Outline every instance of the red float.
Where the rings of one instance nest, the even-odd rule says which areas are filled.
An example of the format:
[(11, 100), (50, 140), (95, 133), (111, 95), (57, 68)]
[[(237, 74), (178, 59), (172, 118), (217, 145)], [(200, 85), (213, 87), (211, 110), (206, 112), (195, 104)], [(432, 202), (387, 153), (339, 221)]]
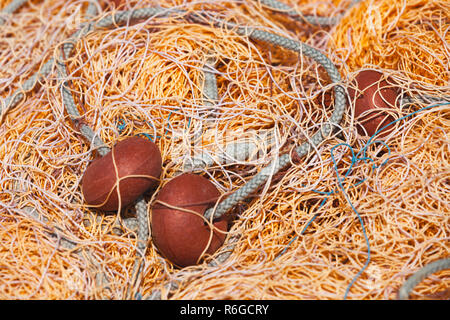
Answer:
[[(133, 175), (144, 175), (150, 177), (131, 177), (120, 180), (119, 184), (120, 198), (121, 200), (120, 207), (123, 208), (135, 201), (138, 197), (157, 184), (162, 170), (162, 160), (160, 152), (157, 146), (148, 139), (139, 137), (131, 137), (117, 143), (113, 150), (104, 156), (93, 161), (86, 170), (81, 182), (83, 195), (87, 204), (94, 206), (98, 206), (98, 209), (106, 211), (115, 211), (119, 209), (119, 199), (116, 185), (117, 179)], [(113, 161), (113, 154), (115, 163), (117, 167), (118, 175), (116, 173)]]

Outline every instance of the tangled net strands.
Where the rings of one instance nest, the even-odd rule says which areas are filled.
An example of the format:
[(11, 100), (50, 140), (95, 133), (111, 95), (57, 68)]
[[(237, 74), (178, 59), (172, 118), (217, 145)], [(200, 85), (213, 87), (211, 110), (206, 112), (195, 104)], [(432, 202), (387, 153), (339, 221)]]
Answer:
[[(0, 186), (0, 298), (5, 299), (59, 299), (128, 298), (129, 289), (147, 299), (158, 289), (162, 298), (181, 299), (341, 299), (349, 288), (348, 299), (393, 299), (406, 279), (425, 265), (449, 256), (449, 104), (434, 102), (405, 104), (391, 112), (398, 121), (384, 143), (371, 143), (357, 133), (352, 112), (347, 112), (340, 126), (343, 132), (276, 176), (234, 210), (235, 219), (227, 237), (236, 241), (228, 260), (215, 264), (216, 258), (229, 250), (229, 240), (216, 254), (197, 266), (177, 269), (159, 254), (150, 239), (138, 283), (133, 277), (137, 246), (135, 227), (126, 224), (135, 213), (132, 207), (121, 214), (123, 225), (116, 225), (116, 215), (101, 214), (85, 205), (80, 190), (80, 178), (93, 156), (93, 146), (83, 139), (64, 111), (57, 73), (53, 72), (4, 118), (0, 128), (1, 181)], [(334, 107), (323, 103), (323, 94), (332, 88), (322, 68), (307, 58), (279, 48), (255, 42), (228, 29), (191, 23), (178, 17), (158, 18), (92, 33), (77, 42), (70, 58), (66, 59), (67, 71), (83, 122), (89, 125), (109, 147), (128, 136), (143, 135), (156, 142), (163, 157), (162, 185), (180, 173), (196, 148), (216, 153), (229, 142), (255, 138), (255, 134), (270, 131), (275, 139), (269, 144), (262, 144), (259, 156), (246, 161), (228, 161), (195, 171), (207, 176), (223, 194), (230, 194), (247, 182), (275, 156), (290, 150), (327, 121)], [(163, 8), (178, 5), (181, 10), (214, 10), (220, 18), (244, 25), (263, 26), (266, 30), (304, 42), (324, 52), (350, 80), (359, 69), (372, 68), (391, 76), (406, 94), (441, 97), (449, 94), (448, 5), (444, 1), (365, 1), (352, 7), (335, 27), (324, 28), (296, 22), (282, 14), (274, 14), (258, 2), (214, 2), (194, 3), (158, 2)], [(50, 57), (59, 57), (61, 44), (82, 24), (87, 3), (60, 1), (31, 1), (0, 28), (2, 42), (0, 59), (1, 99), (9, 95)], [(416, 285), (411, 298), (433, 297), (449, 290), (449, 270), (440, 270)], [(203, 99), (204, 67), (212, 53), (219, 99), (212, 114)], [(304, 14), (331, 16), (343, 13), (351, 1), (335, 1), (328, 7), (302, 1), (290, 5)], [(355, 280), (369, 257), (362, 227), (349, 203), (359, 212), (370, 244), (370, 263)], [(352, 151), (342, 143), (352, 146), (354, 154), (363, 152), (374, 161), (352, 161)], [(128, 1), (127, 9), (155, 5), (149, 1)], [(367, 16), (373, 18), (373, 30), (361, 24)], [(343, 180), (344, 192), (339, 187), (334, 164)], [(191, 146), (201, 131), (201, 145)], [(410, 23), (414, 20), (427, 19), (427, 23)], [(167, 283), (175, 283), (169, 293)], [(145, 197), (152, 204), (153, 196)]]

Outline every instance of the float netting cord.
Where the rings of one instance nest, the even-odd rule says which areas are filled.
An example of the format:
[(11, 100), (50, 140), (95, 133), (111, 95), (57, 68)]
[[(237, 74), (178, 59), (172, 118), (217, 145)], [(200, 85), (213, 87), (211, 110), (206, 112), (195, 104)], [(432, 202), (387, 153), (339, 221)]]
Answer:
[[(340, 74), (332, 62), (323, 54), (317, 50), (303, 43), (264, 31), (248, 27), (238, 27), (234, 24), (222, 20), (214, 23), (235, 30), (238, 34), (247, 36), (251, 39), (262, 41), (284, 48), (311, 58), (324, 67), (329, 76), (332, 83), (337, 84), (334, 88), (335, 94), (335, 108), (330, 118), (330, 123), (325, 123), (319, 131), (308, 141), (299, 146), (295, 151), (299, 157), (303, 157), (310, 152), (312, 148), (317, 146), (331, 135), (333, 127), (341, 121), (346, 105), (346, 99), (344, 89), (338, 85), (341, 80)], [(166, 16), (174, 13), (179, 14), (184, 12), (176, 10), (151, 7), (127, 11), (120, 11), (112, 15), (104, 17), (98, 21), (85, 24), (67, 41), (62, 45), (62, 57), (57, 63), (59, 74), (63, 80), (67, 75), (64, 59), (69, 58), (77, 40), (97, 29), (110, 28), (115, 25), (120, 25), (133, 20), (146, 19), (157, 16)], [(247, 197), (264, 183), (274, 174), (291, 163), (291, 153), (287, 153), (277, 159), (248, 182), (241, 188), (228, 197), (217, 206), (214, 211), (214, 219), (221, 216)], [(2, 114), (6, 113), (9, 109), (17, 105), (24, 97), (24, 92), (34, 86), (38, 77), (48, 74), (51, 70), (54, 62), (51, 60), (45, 64), (40, 73), (31, 78), (22, 86), (22, 90), (16, 92), (8, 98), (2, 110)], [(76, 121), (80, 116), (68, 84), (65, 80), (61, 87), (62, 95), (65, 107), (72, 120)], [(93, 142), (94, 146), (98, 148), (101, 155), (105, 155), (109, 150), (93, 133), (89, 126), (83, 125), (80, 130), (86, 138)], [(142, 215), (146, 215), (146, 208), (138, 202), (137, 209), (137, 216), (142, 218)], [(148, 235), (148, 231), (142, 230), (146, 225), (145, 221), (139, 225), (139, 234)], [(142, 243), (145, 243), (145, 235), (139, 242), (139, 251), (142, 256)], [(211, 209), (204, 214), (206, 219), (211, 219)], [(198, 16), (194, 13), (194, 20), (201, 20), (203, 16)], [(206, 96), (214, 96), (215, 92), (206, 92)], [(206, 20), (202, 22), (209, 24)]]
[[(109, 226), (110, 216), (94, 215), (78, 201), (76, 185), (84, 165), (92, 159), (91, 149), (106, 153), (105, 140), (110, 144), (120, 138), (134, 133), (158, 140), (166, 160), (185, 151), (175, 143), (191, 137), (193, 124), (202, 126), (207, 140), (243, 107), (257, 115), (262, 104), (270, 104), (272, 96), (263, 91), (260, 106), (252, 103), (254, 86), (270, 85), (259, 78), (263, 72), (256, 71), (257, 80), (246, 74), (250, 69), (238, 68), (223, 59), (237, 59), (244, 65), (258, 55), (257, 64), (277, 70), (284, 64), (290, 78), (295, 61), (278, 46), (262, 47), (247, 40), (257, 27), (247, 27), (174, 9), (171, 14), (159, 13), (156, 27), (128, 26), (110, 32), (94, 27), (102, 18), (58, 46), (54, 58), (47, 62), (29, 82), (30, 86), (20, 86), (15, 97), (1, 101), (2, 116), (23, 101), (20, 113), (16, 110), (5, 120), (1, 163), (4, 168), (1, 217), (4, 246), (0, 252), (7, 268), (0, 270), (1, 276), (11, 283), (1, 297), (107, 297), (101, 289), (109, 285), (114, 297), (130, 297), (138, 286), (139, 292), (133, 297), (151, 299), (166, 298), (169, 292), (172, 299), (259, 298), (341, 299), (346, 287), (367, 259), (367, 248), (361, 233), (361, 226), (349, 210), (349, 203), (343, 198), (346, 193), (364, 221), (372, 251), (370, 264), (352, 287), (349, 298), (393, 298), (407, 276), (429, 263), (446, 256), (447, 214), (445, 186), (445, 133), (448, 128), (448, 104), (426, 110), (395, 125), (395, 132), (386, 144), (372, 143), (366, 149), (363, 139), (355, 134), (351, 111), (343, 116), (341, 136), (362, 158), (374, 163), (387, 163), (374, 170), (368, 161), (350, 162), (349, 149), (342, 144), (334, 149), (333, 160), (330, 155), (331, 143), (312, 143), (313, 134), (335, 140), (332, 134), (324, 135), (319, 124), (334, 126), (329, 116), (331, 107), (324, 112), (317, 103), (292, 126), (299, 132), (309, 131), (311, 135), (301, 135), (284, 132), (280, 136), (288, 141), (306, 141), (309, 161), (282, 171), (283, 178), (274, 174), (283, 155), (271, 164), (246, 164), (247, 174), (243, 174), (240, 166), (227, 169), (212, 163), (202, 170), (227, 196), (243, 192), (258, 172), (265, 172), (273, 182), (267, 183), (263, 191), (237, 197), (227, 206), (240, 212), (223, 247), (203, 264), (175, 271), (150, 245), (147, 249), (142, 240), (148, 231), (133, 219), (124, 219), (120, 238), (101, 228)], [(150, 102), (131, 101), (144, 85), (134, 86), (118, 98), (116, 88), (91, 88), (105, 79), (104, 70), (117, 60), (115, 48), (137, 42), (143, 48), (157, 51), (182, 67), (189, 65), (172, 52), (171, 40), (185, 37), (200, 51), (188, 52), (195, 58), (195, 69), (204, 71), (205, 89), (192, 97), (185, 95), (179, 106), (150, 95)], [(397, 65), (399, 71), (386, 70), (393, 56), (377, 61), (364, 58), (366, 40), (340, 48), (347, 40), (359, 40), (355, 33), (372, 34), (361, 26), (368, 1), (343, 18), (329, 37), (340, 37), (327, 54), (350, 79), (353, 75), (341, 61), (349, 62), (350, 70), (361, 70), (361, 58), (397, 78), (404, 93), (402, 107), (392, 111), (401, 116), (416, 110), (418, 104), (427, 105), (441, 102), (447, 88), (432, 86), (412, 87), (411, 79), (421, 79), (417, 63)], [(88, 92), (84, 99), (88, 104), (71, 110), (70, 95), (65, 96), (63, 103), (71, 120), (78, 122), (78, 110), (86, 111), (80, 119), (96, 127), (96, 131), (85, 125), (72, 130), (58, 110), (48, 108), (42, 94), (49, 94), (51, 106), (60, 106), (61, 89), (71, 93)], [(433, 57), (446, 61), (438, 46), (430, 46), (430, 32), (443, 33), (439, 28), (417, 36), (424, 40), (418, 52), (400, 45), (395, 50), (404, 52), (402, 59), (427, 51)], [(261, 21), (274, 1), (255, 1), (248, 14), (259, 23), (247, 23), (271, 31), (275, 20)], [(153, 57), (143, 50), (129, 56), (131, 61), (143, 55), (151, 61), (137, 74), (163, 75), (160, 79), (167, 79), (165, 70), (152, 62)], [(445, 281), (424, 281), (415, 292), (421, 296), (444, 289), (449, 272), (444, 270), (439, 275)], [(192, 36), (184, 36), (182, 28), (166, 31), (165, 16), (176, 21), (194, 21)], [(25, 101), (25, 94), (54, 70), (58, 67), (58, 89), (43, 81), (41, 90)], [(74, 170), (70, 177), (55, 174), (53, 168), (45, 165), (56, 154), (67, 162), (67, 170)], [(266, 129), (256, 117), (245, 115), (230, 123), (230, 132), (241, 126)], [(185, 86), (175, 77), (170, 85), (176, 95), (197, 86), (202, 78), (193, 73)], [(427, 78), (436, 83), (446, 79), (439, 63), (430, 63)], [(220, 64), (203, 67), (205, 54), (210, 47), (219, 49), (215, 59)], [(295, 103), (310, 103), (312, 96), (299, 99), (288, 85), (283, 100), (287, 106), (294, 95)], [(121, 81), (135, 81), (130, 62), (120, 65)], [(151, 46), (130, 35), (136, 30), (148, 32), (151, 27)], [(293, 85), (302, 89), (316, 78), (313, 70)], [(42, 257), (43, 271), (34, 269), (24, 256)], [(101, 47), (102, 36), (91, 33), (99, 29), (99, 34), (125, 37), (116, 42), (105, 38), (110, 47)], [(165, 178), (184, 170), (180, 162), (170, 162)], [(237, 42), (256, 51), (248, 56), (235, 53)], [(15, 178), (21, 187), (15, 196), (8, 197), (8, 187)], [(377, 58), (380, 51), (388, 51), (401, 39), (391, 39), (382, 50), (375, 50), (371, 58)], [(56, 118), (60, 126), (51, 125), (46, 132), (41, 117)], [(289, 18), (306, 17), (282, 6), (275, 10), (281, 14), (290, 11)], [(339, 177), (345, 177), (344, 190), (336, 190), (335, 166)], [(145, 219), (149, 209), (135, 204), (136, 216)], [(67, 63), (73, 88), (69, 87), (62, 70), (63, 62)], [(306, 42), (326, 53), (323, 43), (315, 38)], [(65, 47), (77, 49), (77, 55), (58, 56)], [(405, 37), (409, 29), (420, 25), (399, 26), (398, 35)], [(217, 86), (212, 86), (213, 74), (218, 75), (221, 98), (217, 99)], [(318, 121), (303, 120), (316, 112), (322, 112)], [(228, 90), (234, 86), (246, 88), (239, 95)], [(225, 28), (211, 37), (211, 25)], [(84, 228), (70, 221), (91, 220)], [(146, 250), (145, 264), (139, 266), (142, 250)], [(285, 115), (279, 103), (273, 115)], [(181, 139), (174, 134), (181, 129), (188, 131)], [(68, 141), (55, 148), (52, 139)], [(276, 56), (275, 64), (269, 62), (269, 50)], [(148, 88), (158, 93), (159, 85), (151, 83)], [(418, 282), (417, 277), (411, 277), (409, 290)], [(229, 108), (230, 96), (240, 104)], [(224, 41), (231, 45), (225, 49), (217, 45)], [(354, 31), (348, 38), (347, 27), (353, 25)], [(60, 188), (53, 188), (53, 173)], [(14, 30), (16, 23), (9, 23), (4, 27)], [(78, 287), (66, 286), (75, 281), (81, 282)], [(80, 132), (91, 144), (78, 139)], [(67, 249), (54, 254), (58, 245)], [(52, 233), (51, 241), (40, 233)], [(99, 282), (88, 279), (97, 273)], [(143, 274), (142, 279), (135, 279), (137, 271)], [(379, 10), (383, 20), (389, 14)], [(337, 83), (329, 85), (330, 89), (341, 86)], [(232, 20), (238, 15), (224, 14)], [(23, 217), (20, 208), (32, 219)], [(16, 270), (15, 262), (25, 267)], [(310, 26), (301, 25), (299, 33)], [(386, 148), (390, 155), (380, 156)], [(91, 46), (98, 50), (93, 57)], [(12, 120), (17, 122), (16, 128), (11, 127)], [(35, 6), (24, 10), (37, 11)], [(77, 41), (86, 35), (86, 42)], [(249, 78), (253, 86), (244, 83)], [(50, 178), (40, 179), (42, 173)]]

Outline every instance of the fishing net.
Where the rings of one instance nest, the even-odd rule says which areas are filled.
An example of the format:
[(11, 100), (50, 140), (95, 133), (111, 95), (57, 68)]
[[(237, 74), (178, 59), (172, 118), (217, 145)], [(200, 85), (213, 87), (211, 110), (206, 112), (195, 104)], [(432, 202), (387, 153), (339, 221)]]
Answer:
[[(344, 16), (335, 27), (321, 27), (296, 21), (256, 1), (157, 1), (125, 1), (119, 9), (143, 8), (154, 4), (191, 11), (208, 11), (240, 25), (255, 26), (283, 36), (300, 40), (328, 55), (343, 75), (343, 84), (349, 85), (359, 70), (381, 70), (405, 96), (435, 96), (435, 100), (400, 104), (390, 112), (396, 120), (393, 131), (381, 142), (358, 134), (352, 109), (348, 107), (338, 133), (276, 175), (228, 214), (233, 217), (224, 247), (198, 265), (179, 269), (161, 256), (150, 237), (141, 272), (136, 275), (134, 268), (137, 251), (137, 230), (128, 222), (136, 215), (133, 205), (120, 214), (99, 212), (85, 204), (79, 183), (89, 163), (97, 156), (95, 149), (79, 132), (80, 123), (88, 124), (109, 148), (129, 136), (138, 135), (154, 141), (162, 152), (163, 170), (158, 188), (144, 197), (150, 204), (166, 182), (187, 170), (186, 165), (199, 152), (208, 152), (214, 159), (209, 167), (194, 168), (194, 172), (208, 178), (225, 196), (242, 186), (278, 155), (288, 152), (317, 131), (333, 112), (334, 103), (328, 98), (333, 87), (322, 67), (309, 58), (237, 34), (231, 29), (193, 23), (182, 14), (172, 17), (158, 17), (93, 32), (77, 41), (71, 56), (65, 59), (68, 77), (81, 117), (77, 123), (71, 121), (64, 108), (57, 71), (43, 78), (18, 106), (4, 114), (0, 128), (0, 299), (111, 299), (150, 298), (157, 290), (162, 298), (179, 299), (343, 299), (394, 299), (404, 280), (430, 262), (449, 257), (450, 177), (449, 151), (450, 105), (442, 100), (449, 92), (450, 6), (447, 1), (366, 0), (349, 7), (351, 1), (292, 1), (288, 4), (304, 15)], [(57, 0), (29, 1), (0, 28), (0, 99), (5, 99), (50, 58), (60, 56), (62, 43), (84, 23), (88, 2)], [(427, 277), (413, 290), (412, 298), (434, 298), (450, 289), (450, 271), (444, 270)], [(203, 101), (204, 65), (212, 62), (217, 82), (218, 100), (212, 113)], [(217, 157), (232, 142), (255, 141), (259, 151), (243, 160), (228, 154), (225, 161)], [(118, 8), (101, 0), (99, 16), (105, 16)], [(214, 263), (218, 256), (229, 250), (234, 244), (228, 260)], [(271, 140), (258, 138), (269, 131)], [(0, 9), (10, 1), (0, 0)], [(152, 205), (147, 210), (151, 221)]]

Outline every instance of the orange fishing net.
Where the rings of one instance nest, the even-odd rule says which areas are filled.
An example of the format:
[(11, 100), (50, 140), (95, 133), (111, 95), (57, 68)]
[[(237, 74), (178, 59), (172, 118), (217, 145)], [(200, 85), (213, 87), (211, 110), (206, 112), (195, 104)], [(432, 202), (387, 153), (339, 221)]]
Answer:
[(447, 86), (450, 78), (448, 67), (449, 62), (448, 45), (450, 41), (450, 35), (448, 29), (450, 22), (450, 2), (444, 1), (411, 0), (413, 1), (364, 1), (349, 11), (333, 32), (331, 46), (352, 72), (364, 66), (374, 66), (378, 68), (402, 71), (409, 79), (424, 82), (438, 86)]
[[(144, 298), (161, 289), (163, 298), (180, 299), (342, 299), (348, 287), (369, 257), (362, 226), (351, 206), (360, 214), (370, 245), (371, 262), (349, 290), (348, 299), (393, 299), (404, 280), (427, 263), (449, 256), (449, 156), (450, 108), (449, 104), (427, 109), (396, 123), (394, 132), (383, 142), (367, 147), (367, 154), (374, 162), (357, 162), (343, 184), (348, 201), (337, 183), (331, 151), (342, 177), (352, 164), (350, 149), (337, 144), (346, 142), (356, 153), (362, 150), (368, 139), (357, 134), (350, 109), (341, 124), (344, 133), (319, 146), (315, 152), (283, 171), (233, 211), (236, 216), (227, 238), (237, 238), (233, 252), (227, 261), (216, 266), (207, 265), (216, 255), (195, 266), (178, 269), (160, 255), (150, 239), (138, 282), (132, 277), (137, 245), (135, 228), (126, 225), (127, 217), (135, 215), (132, 207), (121, 214), (122, 225), (117, 224), (116, 214), (102, 214), (84, 205), (79, 183), (88, 164), (96, 157), (91, 145), (82, 138), (63, 108), (56, 71), (37, 86), (20, 105), (7, 113), (0, 127), (0, 299), (125, 299), (139, 292)], [(192, 152), (191, 142), (205, 121), (202, 103), (203, 66), (210, 55), (214, 55), (221, 110), (202, 133), (201, 147), (217, 154), (229, 142), (250, 138), (267, 129), (275, 132), (275, 141), (261, 147), (259, 158), (220, 164), (196, 171), (211, 180), (223, 195), (232, 192), (249, 180), (277, 154), (290, 150), (301, 139), (314, 133), (332, 112), (332, 107), (321, 103), (322, 94), (331, 88), (320, 66), (308, 59), (279, 48), (252, 41), (229, 30), (193, 24), (174, 18), (160, 18), (93, 33), (77, 42), (67, 67), (81, 117), (110, 147), (127, 136), (141, 134), (154, 140), (162, 152), (163, 166), (161, 185), (145, 199), (151, 203), (161, 186), (183, 171), (183, 162)], [(189, 4), (184, 1), (160, 1), (161, 6), (179, 5), (186, 10), (212, 9), (243, 24), (262, 26), (279, 34), (299, 39), (327, 54), (337, 65), (347, 83), (360, 69), (373, 68), (391, 75), (405, 92), (441, 95), (448, 91), (449, 5), (444, 1), (366, 0), (352, 7), (336, 27), (320, 28), (298, 23), (253, 1), (244, 4), (222, 1)], [(0, 95), (3, 100), (50, 57), (59, 55), (60, 44), (82, 23), (86, 3), (62, 0), (45, 0), (26, 5), (0, 31)], [(450, 270), (431, 275), (415, 288), (413, 298), (423, 298), (449, 289)], [(333, 15), (345, 11), (348, 1), (322, 1), (315, 7), (315, 1), (297, 1), (290, 4), (301, 12)], [(395, 108), (396, 119), (426, 105), (417, 104)], [(139, 8), (155, 3), (150, 1), (127, 1), (124, 8)], [(169, 293), (166, 283), (177, 282), (177, 287)], [(227, 251), (227, 241), (217, 254)]]

